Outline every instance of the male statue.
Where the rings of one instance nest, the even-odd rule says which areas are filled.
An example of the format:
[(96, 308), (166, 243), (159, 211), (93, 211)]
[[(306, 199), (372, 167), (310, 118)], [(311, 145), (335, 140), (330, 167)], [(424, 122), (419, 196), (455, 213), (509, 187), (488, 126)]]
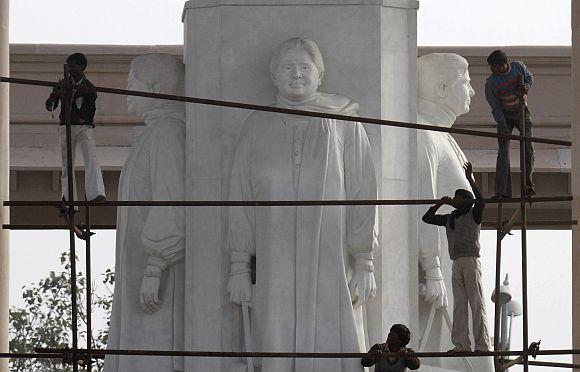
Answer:
[[(183, 350), (184, 308), (184, 235), (185, 213), (183, 207), (119, 207), (117, 217), (117, 242), (114, 298), (108, 345), (109, 349), (136, 349)], [(184, 183), (185, 107), (183, 103), (135, 96), (127, 96), (128, 111), (140, 117), (147, 127), (134, 143), (122, 172), (119, 184), (119, 200), (184, 200)], [(127, 89), (147, 92), (182, 95), (184, 91), (184, 65), (172, 55), (158, 54), (148, 54), (132, 60)], [(105, 359), (105, 371), (110, 372), (159, 372), (183, 370), (182, 358), (162, 357), (110, 356)]]
[[(418, 57), (418, 123), (451, 128), (457, 117), (468, 112), (471, 98), (474, 94), (470, 81), (467, 61), (457, 54), (445, 53), (434, 53)], [(467, 160), (465, 155), (455, 140), (449, 133), (429, 131), (418, 131), (418, 156), (419, 198), (438, 199), (446, 195), (451, 195), (458, 188), (470, 190), (470, 186), (465, 177), (463, 167)], [(444, 278), (449, 283), (451, 272), (445, 230), (437, 227), (419, 222), (419, 250), (420, 264), (424, 272), (426, 292), (421, 305), (423, 322), (435, 308), (447, 308), (448, 300)], [(446, 347), (435, 340), (430, 346), (437, 348)], [(439, 316), (436, 325), (441, 328), (443, 319)], [(423, 334), (425, 324), (420, 327)], [(422, 344), (426, 343), (428, 340), (422, 340)], [(443, 263), (440, 257), (444, 257)]]
[[(359, 331), (355, 319), (355, 312), (376, 293), (376, 286), (373, 271), (373, 249), (376, 244), (375, 225), (376, 207), (372, 206), (347, 206), (271, 207), (232, 207), (229, 212), (229, 245), (231, 256), (231, 267), (228, 289), (233, 303), (253, 302), (254, 350), (298, 352), (362, 352), (364, 345), (359, 345)], [(240, 136), (232, 170), (230, 196), (232, 200), (294, 200), (377, 199), (377, 190), (374, 165), (368, 138), (361, 123), (260, 112), (253, 112), (246, 121)], [(359, 105), (343, 95), (318, 92), (325, 71), (322, 56), (316, 42), (307, 39), (293, 38), (283, 42), (274, 54), (270, 64), (271, 77), (278, 91), (277, 106), (290, 109), (355, 115)], [(358, 359), (311, 359), (265, 358), (260, 362), (263, 372), (340, 372), (363, 371)], [(252, 287), (250, 262), (253, 255), (256, 261), (256, 285)]]

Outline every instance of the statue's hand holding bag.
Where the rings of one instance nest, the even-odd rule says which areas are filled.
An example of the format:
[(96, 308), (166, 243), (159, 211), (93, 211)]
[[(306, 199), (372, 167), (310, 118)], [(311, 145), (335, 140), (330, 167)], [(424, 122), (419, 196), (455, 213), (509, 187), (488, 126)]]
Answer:
[(357, 258), (355, 262), (353, 275), (349, 283), (349, 289), (354, 308), (361, 306), (376, 296), (376, 284), (374, 276), (374, 266), (371, 259)]
[(230, 301), (237, 304), (241, 304), (243, 302), (252, 302), (252, 292), (251, 269), (249, 263), (241, 262), (233, 262), (231, 265), (230, 276), (228, 282), (227, 290), (230, 295)]
[(435, 304), (437, 308), (443, 308), (448, 306), (447, 291), (444, 282), (444, 278), (441, 271), (440, 267), (434, 267), (425, 271), (425, 278), (426, 284), (425, 299), (426, 303)]
[(148, 265), (144, 273), (144, 274), (140, 291), (140, 303), (143, 310), (147, 313), (151, 314), (157, 311), (161, 308), (162, 301), (159, 297), (159, 290), (162, 271), (160, 268)]

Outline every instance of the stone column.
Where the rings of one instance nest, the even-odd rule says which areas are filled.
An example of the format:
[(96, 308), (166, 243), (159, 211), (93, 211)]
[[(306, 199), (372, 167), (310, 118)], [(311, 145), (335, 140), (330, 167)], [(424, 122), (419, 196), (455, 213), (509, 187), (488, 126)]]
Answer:
[[(369, 336), (371, 343), (385, 340), (392, 323), (402, 323), (408, 325), (413, 335), (420, 334), (418, 327), (418, 293), (417, 208), (406, 206), (380, 207), (380, 249), (377, 255), (380, 260), (377, 271), (378, 293), (376, 302), (370, 304), (367, 315), (371, 324), (381, 324), (381, 327), (371, 328)], [(380, 12), (381, 81), (380, 92), (381, 118), (396, 121), (417, 122), (417, 77), (416, 73), (417, 59), (417, 22), (416, 15), (419, 5), (418, 1), (383, 0)], [(366, 127), (369, 137), (380, 138), (380, 144), (372, 143), (376, 149), (380, 149), (380, 155), (374, 152), (379, 175), (379, 199), (417, 199), (416, 148), (416, 131), (391, 127), (379, 127), (370, 125)], [(411, 346), (417, 348), (418, 337), (413, 337)]]
[[(8, 352), (8, 337), (9, 323), (8, 319), (9, 299), (9, 231), (1, 229), (0, 225), (0, 352)], [(9, 196), (9, 88), (8, 84), (0, 84), (0, 201), (8, 200)], [(0, 76), (9, 76), (9, 0), (0, 0)], [(8, 223), (9, 217), (9, 209), (4, 207), (0, 206), (0, 224)], [(0, 372), (8, 372), (8, 359), (0, 359)]]
[[(571, 135), (573, 140), (572, 157), (572, 192), (574, 199), (572, 209), (573, 219), (580, 219), (580, 1), (572, 1), (571, 7), (572, 29), (572, 113), (572, 131)], [(573, 338), (573, 348), (580, 348), (580, 227), (576, 225), (572, 229), (573, 234), (572, 245), (573, 267), (572, 308)], [(574, 363), (580, 363), (580, 355), (574, 355)]]
[[(416, 14), (418, 2), (413, 0), (193, 0), (186, 3), (184, 12), (185, 34), (186, 93), (193, 96), (267, 105), (275, 103), (276, 93), (268, 68), (271, 54), (281, 42), (291, 37), (305, 37), (315, 40), (321, 48), (326, 68), (321, 91), (345, 95), (360, 103), (361, 116), (416, 122)], [(233, 336), (239, 333), (240, 321), (225, 291), (229, 266), (225, 238), (227, 208), (191, 208), (187, 215), (187, 246), (186, 265), (189, 269), (186, 283), (188, 296), (186, 307), (186, 350), (240, 350), (241, 340)], [(381, 209), (380, 249), (375, 253), (375, 276), (379, 290), (376, 298), (367, 308), (370, 343), (385, 341), (390, 325), (400, 322), (412, 325), (413, 334), (417, 334), (417, 279), (416, 219), (407, 207), (386, 207)], [(248, 111), (198, 105), (187, 105), (187, 199), (228, 199), (230, 170), (238, 136)], [(365, 125), (374, 154), (380, 199), (403, 199), (416, 196), (415, 167), (416, 149), (415, 132), (387, 127)], [(191, 370), (227, 370), (220, 360), (189, 358)]]

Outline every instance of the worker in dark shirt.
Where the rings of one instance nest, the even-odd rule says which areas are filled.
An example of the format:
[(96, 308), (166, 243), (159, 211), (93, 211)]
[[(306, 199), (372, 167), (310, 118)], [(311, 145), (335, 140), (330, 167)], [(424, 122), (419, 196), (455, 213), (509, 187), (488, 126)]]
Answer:
[[(509, 63), (506, 53), (500, 50), (495, 50), (487, 58), (492, 74), (486, 79), (485, 92), (486, 99), (492, 110), (492, 113), (497, 125), (497, 133), (512, 134), (514, 127), (521, 131), (521, 101), (525, 102), (523, 106), (525, 118), (525, 136), (532, 136), (533, 127), (527, 103), (527, 97), (529, 89), (533, 84), (534, 80), (533, 76), (522, 61), (513, 61)], [(499, 147), (496, 165), (495, 194), (495, 199), (512, 198), (511, 184), (509, 149), (509, 139), (498, 138)], [(526, 142), (525, 149), (525, 178), (526, 186), (524, 191), (525, 195), (535, 195), (535, 190), (532, 178), (534, 159), (534, 150), (532, 142)], [(523, 75), (523, 85), (519, 85), (519, 78)]]
[[(489, 336), (484, 302), (483, 298), (482, 277), (480, 261), (480, 246), (479, 239), (485, 203), (479, 188), (473, 177), (472, 165), (468, 162), (464, 165), (465, 175), (475, 195), (475, 204), (472, 192), (462, 189), (456, 190), (454, 197), (445, 196), (428, 210), (421, 219), (426, 223), (445, 227), (448, 241), (449, 254), (452, 261), (452, 289), (454, 300), (452, 336), (452, 342), (455, 347), (450, 351), (471, 351), (469, 335), (468, 312), (468, 303), (471, 308), (476, 351), (489, 351)], [(455, 208), (453, 212), (444, 215), (436, 214), (437, 210), (443, 205), (449, 205)]]
[[(391, 328), (385, 343), (374, 344), (369, 351), (370, 354), (376, 354), (376, 356), (364, 358), (361, 361), (362, 366), (367, 367), (375, 366), (375, 372), (404, 372), (408, 368), (412, 370), (417, 370), (420, 366), (420, 360), (415, 356), (411, 354), (415, 352), (406, 346), (410, 341), (411, 334), (408, 328), (402, 324), (394, 324)], [(383, 353), (398, 353), (399, 357), (388, 357)]]
[[(87, 66), (87, 60), (83, 53), (74, 53), (68, 57), (66, 61), (73, 84), (73, 92), (70, 115), (72, 162), (74, 168), (77, 144), (81, 149), (85, 165), (85, 193), (87, 201), (104, 202), (106, 197), (101, 169), (97, 159), (95, 142), (93, 133), (97, 94), (95, 87), (85, 76), (84, 71)], [(64, 109), (61, 104), (59, 133), (61, 149), (62, 168), (61, 179), (61, 195), (63, 200), (68, 200), (68, 177), (65, 114)], [(64, 88), (54, 88), (45, 103), (46, 109), (52, 111), (57, 109), (65, 94)], [(73, 182), (74, 194), (76, 198), (76, 182), (73, 171)]]

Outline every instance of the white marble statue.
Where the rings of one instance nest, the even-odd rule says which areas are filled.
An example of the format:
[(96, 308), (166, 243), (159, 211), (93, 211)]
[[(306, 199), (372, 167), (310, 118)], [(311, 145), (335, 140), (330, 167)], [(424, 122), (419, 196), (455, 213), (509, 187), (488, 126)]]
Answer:
[[(117, 217), (117, 239), (114, 298), (108, 345), (109, 349), (138, 349), (183, 350), (184, 308), (184, 281), (185, 213), (183, 207), (119, 207)], [(119, 186), (119, 200), (184, 200), (184, 182), (185, 104), (171, 101), (131, 96), (127, 96), (128, 111), (140, 117), (148, 128), (135, 140), (121, 175)], [(173, 56), (164, 54), (149, 54), (135, 58), (131, 65), (127, 89), (149, 92), (181, 95), (184, 91), (184, 65)], [(170, 357), (106, 356), (105, 371), (110, 372), (159, 372), (183, 370), (183, 359)]]
[[(457, 117), (468, 112), (471, 98), (474, 94), (470, 81), (467, 61), (459, 55), (450, 53), (433, 53), (418, 58), (418, 123), (451, 128)], [(461, 148), (449, 133), (428, 131), (418, 131), (419, 198), (435, 199), (454, 194), (455, 190), (459, 188), (470, 190), (470, 186), (464, 175), (463, 164), (468, 161)], [(447, 250), (444, 229), (440, 231), (436, 228), (420, 223), (419, 234), (419, 249), (420, 263), (425, 275), (427, 291), (425, 298), (428, 303), (436, 303), (437, 307), (444, 307), (448, 304), (446, 290), (440, 266), (440, 253)]]
[[(474, 91), (471, 87), (467, 61), (459, 55), (450, 53), (434, 53), (418, 57), (418, 123), (451, 128), (457, 117), (468, 112)], [(451, 289), (451, 261), (449, 256), (445, 229), (423, 223), (419, 221), (419, 254), (421, 267), (424, 271), (425, 286), (424, 301), (420, 302), (421, 335), (428, 339), (421, 340), (421, 350), (446, 350), (452, 347), (449, 328), (443, 316), (443, 312), (448, 312), (448, 295), (445, 283)], [(419, 198), (438, 199), (447, 195), (454, 195), (456, 189), (472, 190), (465, 176), (463, 165), (467, 162), (467, 158), (453, 137), (449, 133), (428, 131), (418, 131), (418, 160)], [(430, 359), (425, 361), (423, 369), (433, 365), (449, 369), (464, 370), (475, 372), (493, 370), (491, 358), (447, 359)], [(448, 207), (442, 213), (449, 213), (453, 209)], [(428, 320), (430, 316), (434, 318), (430, 325)]]
[[(253, 349), (262, 351), (315, 352), (360, 352), (364, 346), (360, 345), (354, 314), (365, 302), (374, 297), (376, 288), (373, 270), (373, 249), (376, 244), (375, 222), (376, 210), (374, 206), (316, 206), (310, 207), (232, 207), (229, 212), (229, 244), (231, 255), (231, 267), (228, 290), (233, 303), (252, 302)], [(367, 135), (360, 123), (259, 112), (253, 112), (246, 121), (240, 136), (232, 170), (230, 196), (231, 200), (292, 200), (375, 199), (377, 195), (374, 164)], [(355, 115), (359, 105), (343, 95), (318, 92), (325, 71), (322, 56), (315, 42), (307, 39), (293, 38), (284, 42), (274, 54), (270, 66), (273, 81), (278, 90), (277, 106), (284, 108)], [(302, 359), (264, 358), (260, 363), (264, 372), (339, 372), (362, 371), (359, 359)], [(250, 268), (251, 255), (256, 257), (256, 285), (252, 286)]]

